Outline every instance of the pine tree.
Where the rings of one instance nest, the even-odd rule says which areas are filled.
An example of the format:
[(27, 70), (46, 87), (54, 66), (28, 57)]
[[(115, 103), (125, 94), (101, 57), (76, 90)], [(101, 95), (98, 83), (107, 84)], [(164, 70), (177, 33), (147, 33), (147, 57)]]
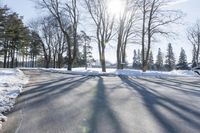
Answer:
[(151, 50), (149, 57), (148, 61), (149, 59), (148, 64), (150, 70), (153, 70), (154, 63), (153, 54)]
[[(30, 46), (30, 51), (29, 51), (32, 61), (32, 67), (35, 67), (36, 65), (37, 56), (41, 54), (42, 50), (41, 52), (42, 48), (41, 39), (37, 33), (33, 31), (31, 33), (31, 37), (30, 35), (31, 39), (30, 44), (29, 48)], [(23, 60), (23, 64), (24, 66), (24, 62)]]
[(156, 66), (158, 70), (162, 70), (163, 66), (163, 55), (160, 48), (159, 47), (158, 51), (156, 63)]
[(188, 68), (187, 61), (187, 57), (185, 53), (185, 51), (182, 47), (181, 50), (178, 63), (177, 68), (178, 69), (187, 69)]
[(177, 63), (182, 64), (184, 65), (187, 64), (187, 57), (185, 53), (185, 51), (182, 47), (181, 50), (179, 58), (179, 62)]
[(138, 51), (134, 50), (133, 55), (133, 68), (137, 68), (137, 59), (138, 57), (137, 52)]
[(6, 25), (7, 21), (6, 23), (7, 17), (7, 13), (9, 9), (5, 6), (6, 7), (1, 7), (0, 5), (0, 43), (1, 41), (0, 46), (0, 55), (4, 55), (4, 63), (3, 67), (6, 68), (7, 58), (8, 50), (8, 46), (5, 44), (7, 44), (5, 40), (5, 29)]
[(168, 44), (166, 59), (165, 64), (166, 62), (166, 68), (170, 71), (174, 69), (175, 67), (175, 58), (173, 50), (171, 43)]

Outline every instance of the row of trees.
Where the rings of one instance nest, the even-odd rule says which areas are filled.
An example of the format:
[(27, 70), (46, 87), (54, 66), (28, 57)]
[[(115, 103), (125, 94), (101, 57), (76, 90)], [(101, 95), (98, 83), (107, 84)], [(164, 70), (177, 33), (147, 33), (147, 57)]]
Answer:
[[(4, 56), (3, 59), (4, 60), (3, 65), (4, 69), (6, 67), (11, 67), (11, 68), (19, 66), (18, 62), (20, 61), (22, 63), (19, 65), (24, 65), (24, 63), (27, 58), (28, 53), (30, 53), (32, 55), (36, 54), (34, 53), (33, 42), (32, 33), (29, 33), (27, 26), (26, 28), (22, 21), (22, 17), (18, 16), (18, 14), (10, 12), (10, 11), (6, 6), (0, 8), (0, 54)], [(29, 45), (30, 47), (28, 48), (27, 46)], [(18, 57), (20, 56), (21, 58)]]
[[(179, 57), (178, 64), (176, 64), (176, 60), (175, 57), (171, 43), (169, 43), (168, 46), (166, 56), (162, 53), (161, 49), (159, 47), (158, 52), (156, 58), (156, 60), (154, 60), (154, 57), (152, 51), (150, 53), (148, 61), (148, 69), (151, 70), (166, 70), (170, 71), (176, 68), (179, 69), (188, 69), (188, 65), (187, 58), (185, 51), (182, 47), (181, 50)], [(142, 55), (140, 50), (134, 50), (133, 64), (133, 68), (137, 69), (141, 69), (142, 65)], [(165, 57), (165, 59), (163, 58)]]
[[(0, 7), (0, 53), (3, 57), (3, 68), (24, 67), (32, 67), (39, 66), (48, 68), (51, 67), (58, 67), (58, 68), (62, 67), (72, 59), (66, 55), (69, 48), (67, 44), (68, 39), (66, 37), (59, 27), (57, 21), (51, 15), (47, 16), (41, 18), (36, 21), (32, 21), (27, 28), (22, 21), (23, 17), (21, 17), (16, 13), (11, 12), (6, 6), (4, 7)], [(76, 38), (77, 44), (76, 59), (74, 59), (74, 65), (79, 66), (86, 66), (94, 60), (91, 52), (92, 48), (90, 45), (91, 39), (86, 33), (82, 31)], [(68, 30), (72, 30), (70, 26)]]
[(56, 19), (56, 25), (60, 30), (66, 39), (66, 43), (67, 49), (66, 48), (68, 70), (70, 70), (75, 62), (77, 56), (78, 48), (78, 40), (80, 23), (81, 23), (80, 17), (84, 11), (81, 11), (86, 9), (87, 13), (90, 17), (93, 24), (93, 29), (95, 29), (95, 42), (97, 42), (99, 52), (99, 56), (103, 72), (107, 71), (106, 70), (106, 63), (105, 50), (110, 41), (113, 39), (115, 40), (117, 47), (116, 53), (117, 57), (117, 69), (123, 69), (126, 58), (127, 45), (132, 42), (141, 44), (142, 54), (142, 67), (143, 71), (146, 71), (148, 67), (148, 59), (150, 55), (151, 47), (152, 43), (156, 40), (157, 35), (164, 35), (168, 36), (173, 32), (168, 31), (166, 27), (174, 23), (177, 23), (182, 16), (180, 12), (173, 10), (169, 10), (166, 8), (171, 1), (169, 0), (125, 0), (121, 1), (124, 5), (122, 10), (119, 14), (115, 15), (111, 14), (108, 6), (109, 0), (81, 0), (83, 1), (71, 0), (60, 1), (58, 0), (39, 0), (35, 3), (37, 3), (38, 7), (47, 11), (51, 15), (52, 19)]
[[(12, 13), (6, 8), (2, 8), (0, 19), (1, 23), (1, 52), (3, 52), (4, 58), (4, 67), (10, 67), (19, 66), (18, 61), (20, 58), (22, 61), (21, 66), (24, 66), (24, 60), (27, 60), (31, 58), (31, 66), (35, 66), (36, 62), (40, 62), (45, 67), (61, 67), (66, 64), (69, 71), (76, 66), (82, 66), (94, 61), (91, 54), (92, 48), (90, 44), (91, 43), (97, 44), (99, 53), (99, 58), (102, 67), (102, 71), (106, 72), (106, 60), (105, 51), (108, 44), (113, 40), (117, 47), (116, 51), (117, 63), (117, 69), (123, 69), (126, 59), (127, 44), (139, 44), (141, 47), (141, 57), (141, 68), (144, 72), (149, 68), (149, 64), (154, 64), (151, 58), (153, 57), (152, 50), (152, 45), (162, 36), (168, 37), (174, 34), (170, 29), (169, 26), (179, 23), (183, 15), (180, 11), (170, 9), (169, 3), (175, 1), (169, 0), (121, 0), (123, 7), (118, 14), (113, 15), (110, 11), (108, 4), (111, 0), (67, 0), (63, 1), (57, 0), (36, 0), (37, 7), (41, 10), (45, 11), (45, 15), (30, 23), (29, 28), (25, 27), (20, 17), (16, 13)], [(196, 25), (188, 30), (188, 39), (192, 42), (194, 49), (193, 55), (195, 55), (193, 60), (198, 64), (200, 48), (200, 28)], [(93, 37), (88, 36), (85, 31), (81, 31), (81, 24), (91, 23)], [(84, 15), (90, 18), (86, 21), (81, 17)]]

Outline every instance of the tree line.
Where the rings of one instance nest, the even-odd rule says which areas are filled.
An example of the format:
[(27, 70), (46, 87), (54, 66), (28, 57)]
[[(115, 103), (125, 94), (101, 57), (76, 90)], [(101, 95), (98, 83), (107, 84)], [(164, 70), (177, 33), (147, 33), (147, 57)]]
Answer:
[[(158, 52), (155, 60), (152, 51), (150, 51), (150, 53), (148, 61), (148, 70), (153, 70), (166, 71), (170, 71), (174, 69), (188, 70), (189, 69), (189, 65), (187, 60), (187, 56), (184, 49), (182, 48), (179, 56), (178, 63), (176, 63), (176, 60), (175, 55), (172, 46), (171, 42), (170, 44), (169, 42), (168, 47), (166, 52), (166, 56), (164, 56), (164, 54), (159, 47)], [(133, 63), (132, 67), (135, 69), (141, 69), (142, 65), (142, 58), (141, 50), (137, 49), (139, 50), (134, 50)], [(195, 67), (194, 65), (193, 67)]]
[[(127, 55), (126, 53), (128, 45), (136, 44), (141, 46), (141, 51), (134, 51), (134, 58), (140, 58), (138, 69), (141, 68), (144, 72), (154, 66), (152, 45), (159, 40), (160, 37), (172, 37), (175, 33), (168, 28), (175, 24), (179, 24), (183, 17), (183, 12), (169, 8), (171, 0), (122, 0), (123, 7), (120, 13), (116, 15), (111, 14), (108, 6), (109, 0), (67, 0), (63, 1), (57, 0), (35, 0), (38, 10), (44, 11), (45, 14), (29, 24), (28, 27), (25, 27), (20, 17), (15, 13), (10, 13), (8, 9), (2, 8), (0, 19), (1, 23), (1, 50), (4, 56), (4, 67), (15, 67), (19, 66), (19, 58), (22, 60), (20, 65), (25, 67), (25, 61), (29, 63), (33, 66), (40, 64), (42, 66), (47, 68), (52, 67), (62, 67), (66, 64), (68, 70), (72, 70), (72, 67), (81, 66), (87, 67), (94, 60), (91, 53), (92, 50), (91, 43), (97, 44), (99, 57), (101, 65), (102, 71), (106, 72), (106, 59), (105, 52), (108, 45), (114, 40), (114, 44), (116, 44), (117, 69), (123, 69), (125, 65)], [(198, 24), (188, 30), (188, 38), (193, 46), (193, 62), (199, 63), (200, 41), (200, 29)], [(8, 32), (6, 27), (10, 27), (8, 21), (9, 16), (15, 14), (13, 19), (15, 18), (20, 22), (13, 22), (11, 27), (19, 23), (20, 26), (17, 27), (17, 32), (12, 31), (13, 37), (7, 37)], [(86, 23), (90, 23), (92, 30), (92, 36), (89, 36), (87, 31), (83, 31), (80, 27)], [(171, 59), (172, 54), (169, 54), (169, 60), (165, 60), (169, 71), (174, 68), (174, 63)], [(162, 70), (162, 59), (161, 56), (156, 58), (159, 60), (157, 69)], [(162, 55), (160, 48), (158, 54)], [(134, 59), (134, 63), (139, 62)], [(84, 20), (82, 16), (86, 16)], [(136, 55), (140, 55), (140, 57), (136, 57)], [(168, 53), (173, 52), (169, 50)]]
[[(0, 54), (3, 59), (2, 68), (26, 67), (33, 67), (37, 66), (49, 68), (49, 67), (60, 68), (64, 66), (71, 58), (66, 55), (68, 47), (67, 46), (67, 39), (61, 30), (57, 25), (57, 21), (51, 16), (46, 16), (35, 21), (30, 22), (29, 26), (25, 26), (22, 20), (23, 18), (16, 13), (11, 11), (7, 6), (3, 6), (5, 7), (0, 7)], [(75, 66), (85, 66), (89, 64), (94, 61), (93, 57), (91, 52), (92, 48), (90, 45), (91, 39), (83, 30), (78, 36), (76, 40), (78, 45), (76, 54), (77, 58), (73, 61)]]
[[(32, 46), (32, 39), (28, 32), (28, 28), (23, 24), (22, 19), (18, 14), (10, 12), (10, 11), (6, 6), (0, 8), (0, 36), (0, 52), (2, 56), (3, 54), (3, 66), (4, 68), (9, 67), (14, 68), (12, 67), (17, 67), (19, 66), (18, 62), (21, 61), (21, 62), (23, 66), (26, 59), (27, 59), (28, 49), (27, 45), (29, 41), (31, 43), (30, 46)], [(35, 50), (29, 50), (30, 54), (34, 55)], [(21, 58), (17, 58), (20, 54), (21, 56)]]

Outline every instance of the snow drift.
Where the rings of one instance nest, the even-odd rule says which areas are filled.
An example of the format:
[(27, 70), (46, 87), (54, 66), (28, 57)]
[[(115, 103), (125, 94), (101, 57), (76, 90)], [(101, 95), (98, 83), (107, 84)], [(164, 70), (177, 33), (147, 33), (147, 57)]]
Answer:
[(27, 83), (28, 82), (28, 78), (23, 74), (23, 72), (18, 69), (0, 69), (0, 128), (2, 127), (1, 123), (5, 121), (6, 121), (7, 117), (2, 114), (9, 111), (13, 108), (13, 107), (15, 103), (15, 100), (22, 90), (23, 85)]
[(85, 68), (73, 68), (72, 71), (66, 71), (68, 70), (64, 68), (62, 69), (55, 69), (51, 68), (49, 69), (45, 69), (43, 68), (42, 70), (50, 72), (64, 73), (69, 74), (90, 75), (89, 76), (107, 75), (122, 76), (136, 76), (134, 77), (143, 76), (147, 76), (160, 77), (177, 76), (197, 76), (197, 74), (190, 70), (175, 70), (170, 72), (158, 71), (152, 71), (142, 72), (141, 70), (127, 69), (121, 70), (111, 69), (107, 69), (107, 72), (101, 72), (101, 68), (88, 68), (86, 71)]

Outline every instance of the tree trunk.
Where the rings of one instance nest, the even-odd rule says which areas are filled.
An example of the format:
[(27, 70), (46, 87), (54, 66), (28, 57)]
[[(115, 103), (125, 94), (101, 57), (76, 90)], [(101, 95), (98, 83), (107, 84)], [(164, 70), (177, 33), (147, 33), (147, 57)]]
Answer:
[(5, 45), (7, 46), (4, 46), (4, 63), (3, 67), (6, 68), (7, 67), (7, 63), (8, 49), (8, 41), (5, 41)]
[(16, 56), (15, 61), (15, 67), (18, 67), (18, 60)]
[(58, 61), (57, 65), (58, 63), (58, 68), (61, 68), (61, 59), (62, 57), (60, 53), (58, 55)]
[[(15, 63), (15, 67), (18, 67), (18, 49), (16, 52)], [(14, 54), (15, 54), (15, 53), (14, 52)]]
[(45, 61), (45, 68), (49, 68), (49, 61), (47, 61), (49, 60)]
[(123, 50), (122, 55), (122, 63), (124, 64), (121, 65), (121, 69), (124, 69), (125, 66), (124, 66), (126, 62), (126, 46), (127, 42), (126, 41), (123, 47), (123, 48), (122, 52)]
[(72, 69), (72, 62), (71, 55), (69, 59), (68, 57), (68, 63), (67, 61), (68, 65), (68, 71), (71, 71)]
[(4, 62), (3, 67), (6, 68), (7, 55), (7, 50), (4, 50)]
[(36, 57), (37, 56), (33, 55), (33, 68), (35, 68)]
[(117, 69), (121, 69), (121, 62), (122, 64), (121, 59), (121, 49), (120, 51), (121, 47), (121, 42), (119, 38), (118, 39), (117, 51), (116, 55), (117, 53)]
[(72, 62), (73, 64), (72, 60), (72, 56), (71, 52), (72, 54), (71, 47), (71, 43), (70, 38), (71, 37), (67, 36), (68, 46), (67, 53), (68, 51), (68, 63), (67, 61), (68, 65), (68, 71), (71, 71), (72, 69)]
[(25, 58), (23, 53), (22, 58), (22, 67), (24, 67), (24, 58)]
[(200, 34), (198, 34), (198, 40), (197, 53), (196, 59), (197, 63), (197, 66), (199, 66), (199, 60), (200, 48)]
[(56, 53), (53, 57), (53, 67), (56, 68)]
[(106, 68), (105, 57), (105, 48), (102, 48), (102, 53), (101, 62), (102, 68), (102, 72), (106, 72)]
[(143, 72), (147, 71), (145, 69), (145, 24), (146, 20), (145, 22), (146, 16), (146, 11), (145, 6), (146, 8), (145, 4), (146, 6), (146, 0), (144, 0), (143, 3), (143, 20), (142, 24), (143, 22), (142, 31), (142, 68)]
[(11, 67), (10, 66), (10, 53), (9, 51), (8, 55), (7, 59), (8, 57), (7, 64), (7, 68)]
[(14, 50), (11, 50), (11, 66), (9, 67), (14, 68), (14, 58), (15, 60), (14, 52), (15, 54)]
[(146, 60), (143, 62), (143, 66), (142, 71), (145, 72), (146, 72), (148, 68), (148, 64)]
[(72, 62), (70, 61), (68, 61), (68, 71), (72, 71)]
[(106, 68), (105, 57), (105, 52), (104, 41), (100, 41), (102, 42), (98, 41), (98, 47), (100, 60), (102, 71), (102, 72), (106, 72)]
[(26, 62), (25, 65), (26, 63), (25, 67), (28, 67), (28, 55), (26, 53), (26, 60), (25, 58)]

